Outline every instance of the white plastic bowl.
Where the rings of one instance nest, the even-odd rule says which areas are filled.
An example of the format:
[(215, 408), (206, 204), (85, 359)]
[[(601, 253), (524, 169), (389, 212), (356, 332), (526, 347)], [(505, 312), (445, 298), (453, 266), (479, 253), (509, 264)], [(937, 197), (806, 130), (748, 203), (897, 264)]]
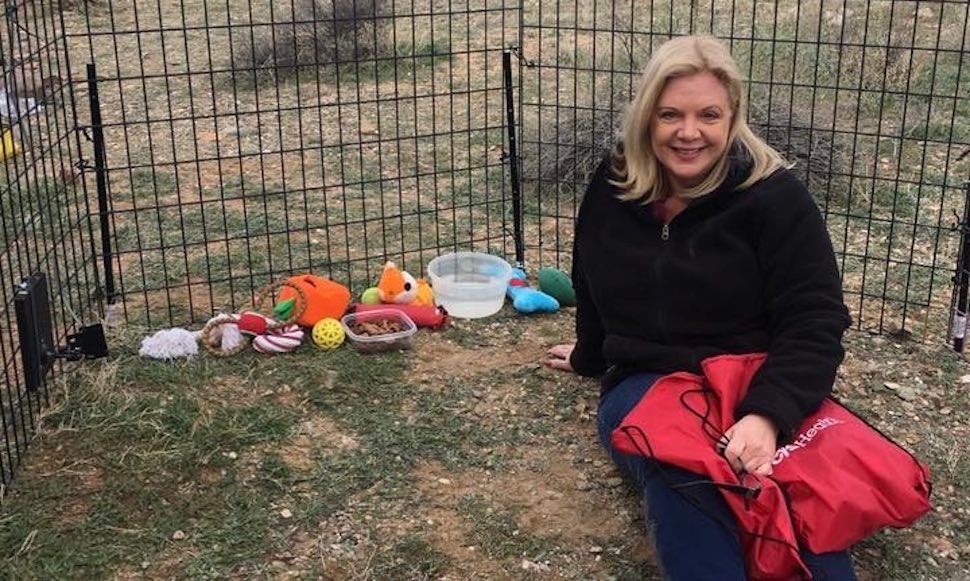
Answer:
[(511, 266), (504, 260), (493, 255), (475, 252), (458, 252), (439, 256), (429, 263), (427, 269), (431, 285), (434, 291), (435, 302), (446, 310), (451, 317), (471, 319), (486, 317), (494, 314), (502, 308), (508, 283), (511, 277)]

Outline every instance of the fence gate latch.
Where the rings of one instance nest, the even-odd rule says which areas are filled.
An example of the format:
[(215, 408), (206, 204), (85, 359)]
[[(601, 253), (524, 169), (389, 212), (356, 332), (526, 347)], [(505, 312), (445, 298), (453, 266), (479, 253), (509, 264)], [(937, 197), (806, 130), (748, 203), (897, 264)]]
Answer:
[(21, 282), (15, 289), (14, 300), (22, 360), (27, 388), (32, 391), (40, 387), (48, 370), (55, 359), (64, 359), (72, 361), (105, 357), (108, 353), (106, 341), (102, 325), (98, 323), (82, 327), (79, 332), (67, 336), (67, 346), (56, 347), (53, 340), (51, 312), (46, 277), (43, 273), (36, 273)]
[(83, 327), (78, 333), (67, 335), (67, 347), (59, 349), (51, 356), (74, 361), (85, 359), (94, 359), (106, 357), (108, 353), (103, 327), (99, 322)]

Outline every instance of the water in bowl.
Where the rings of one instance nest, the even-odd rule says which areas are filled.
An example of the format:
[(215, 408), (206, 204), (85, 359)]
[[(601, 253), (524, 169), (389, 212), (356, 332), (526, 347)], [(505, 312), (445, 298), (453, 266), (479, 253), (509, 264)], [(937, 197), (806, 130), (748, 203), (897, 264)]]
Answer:
[(436, 291), (436, 302), (447, 310), (448, 314), (453, 317), (470, 319), (486, 317), (496, 313), (501, 309), (505, 298), (504, 294), (497, 296), (494, 290), (487, 288), (479, 288), (469, 287), (468, 283), (479, 285), (488, 284), (493, 281), (488, 277), (483, 275), (459, 274), (461, 275), (447, 275), (440, 277), (441, 281), (446, 284), (439, 284), (440, 291)]
[(447, 310), (452, 317), (472, 319), (490, 316), (500, 310), (505, 300), (505, 292), (511, 269), (507, 262), (495, 256), (472, 252), (458, 252), (436, 258), (428, 265), (428, 272), (435, 295), (435, 301)]

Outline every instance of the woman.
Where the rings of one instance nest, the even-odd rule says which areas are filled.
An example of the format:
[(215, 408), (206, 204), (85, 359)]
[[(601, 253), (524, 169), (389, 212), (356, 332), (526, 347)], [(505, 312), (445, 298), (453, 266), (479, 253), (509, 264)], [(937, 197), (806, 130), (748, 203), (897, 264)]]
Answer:
[[(709, 37), (681, 37), (669, 41), (657, 49), (643, 72), (638, 91), (628, 109), (617, 148), (599, 167), (585, 194), (577, 219), (572, 276), (577, 295), (576, 343), (551, 347), (548, 366), (588, 376), (604, 376), (597, 423), (600, 439), (620, 468), (642, 491), (661, 566), (673, 580), (745, 579), (744, 562), (735, 521), (717, 488), (703, 485), (672, 490), (671, 474), (678, 481), (698, 480), (700, 476), (666, 467), (661, 475), (651, 460), (610, 450), (610, 434), (660, 375), (681, 370), (699, 372), (701, 360), (718, 354), (764, 352), (768, 355), (737, 410), (723, 453), (736, 471), (770, 475), (774, 451), (829, 393), (844, 353), (840, 340), (850, 320), (842, 299), (840, 279), (831, 243), (817, 208), (805, 187), (785, 168), (782, 158), (746, 125), (743, 81), (738, 66), (722, 43)], [(855, 579), (847, 552), (802, 556), (818, 579)]]

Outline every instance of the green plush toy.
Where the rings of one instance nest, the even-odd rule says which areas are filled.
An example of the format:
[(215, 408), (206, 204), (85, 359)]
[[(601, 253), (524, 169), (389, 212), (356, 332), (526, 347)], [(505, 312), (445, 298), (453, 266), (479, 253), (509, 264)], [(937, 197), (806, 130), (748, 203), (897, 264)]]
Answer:
[(539, 287), (541, 291), (555, 298), (561, 306), (576, 306), (576, 296), (569, 277), (563, 272), (559, 270), (551, 268), (543, 268), (538, 271), (538, 277)]

